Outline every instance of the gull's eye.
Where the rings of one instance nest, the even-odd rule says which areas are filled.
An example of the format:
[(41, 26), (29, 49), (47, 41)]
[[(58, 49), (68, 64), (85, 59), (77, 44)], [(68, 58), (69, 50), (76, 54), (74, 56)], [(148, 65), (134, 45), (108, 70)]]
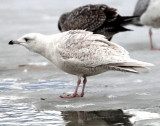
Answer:
[(27, 42), (29, 39), (30, 38), (25, 38), (23, 39)]

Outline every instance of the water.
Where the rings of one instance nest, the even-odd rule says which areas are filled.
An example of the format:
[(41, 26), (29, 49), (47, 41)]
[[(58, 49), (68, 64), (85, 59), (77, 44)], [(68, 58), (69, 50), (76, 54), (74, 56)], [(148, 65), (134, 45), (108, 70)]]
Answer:
[[(131, 57), (137, 59), (155, 64), (149, 71), (144, 71), (140, 74), (135, 74), (116, 72), (107, 72), (90, 78), (89, 76), (85, 91), (85, 98), (66, 99), (62, 99), (58, 96), (68, 93), (72, 93), (75, 89), (76, 77), (65, 73), (58, 69), (44, 58), (25, 49), (25, 48), (18, 46), (9, 46), (8, 42), (17, 38), (24, 34), (31, 32), (39, 32), (45, 34), (49, 34), (58, 33), (57, 23), (59, 16), (63, 13), (81, 5), (92, 3), (104, 3), (116, 8), (121, 15), (132, 15), (136, 0), (129, 1), (127, 0), (79, 0), (62, 0), (58, 1), (48, 0), (27, 0), (1, 0), (0, 9), (0, 59), (0, 125), (17, 125), (32, 125), (75, 126), (73, 125), (80, 126), (80, 125), (87, 126), (124, 126), (160, 126), (159, 94), (160, 86), (159, 87), (160, 79), (159, 77), (160, 67), (159, 51), (150, 51), (149, 48), (148, 27), (141, 28), (133, 26), (127, 26), (135, 31), (132, 32), (120, 33), (114, 36), (113, 41), (125, 47), (130, 53)], [(153, 30), (154, 34), (154, 42), (155, 46), (159, 47), (159, 30)]]

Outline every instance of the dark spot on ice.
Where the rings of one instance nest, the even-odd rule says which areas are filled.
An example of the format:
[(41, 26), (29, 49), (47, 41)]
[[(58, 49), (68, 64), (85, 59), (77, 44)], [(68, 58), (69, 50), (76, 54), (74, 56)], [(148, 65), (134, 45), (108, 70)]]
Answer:
[(19, 65), (19, 67), (26, 67), (28, 65), (22, 64), (24, 65)]
[(41, 100), (46, 100), (46, 98), (41, 98)]

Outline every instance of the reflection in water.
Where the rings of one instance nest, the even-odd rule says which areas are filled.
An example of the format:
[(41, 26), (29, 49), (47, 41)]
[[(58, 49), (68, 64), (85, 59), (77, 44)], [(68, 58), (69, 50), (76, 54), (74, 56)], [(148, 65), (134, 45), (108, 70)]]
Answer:
[(132, 126), (131, 121), (130, 123), (129, 119), (131, 116), (124, 113), (123, 112), (121, 109), (117, 109), (119, 110), (114, 110), (98, 111), (76, 111), (78, 112), (72, 111), (63, 111), (62, 113), (63, 119), (67, 122), (66, 126), (97, 126)]

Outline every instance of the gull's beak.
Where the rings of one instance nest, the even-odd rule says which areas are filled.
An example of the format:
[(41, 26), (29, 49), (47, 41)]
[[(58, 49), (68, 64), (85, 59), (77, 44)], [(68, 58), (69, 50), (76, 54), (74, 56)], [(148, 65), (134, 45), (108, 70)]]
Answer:
[(11, 45), (16, 44), (20, 44), (20, 42), (18, 41), (14, 41), (12, 40), (7, 44)]

